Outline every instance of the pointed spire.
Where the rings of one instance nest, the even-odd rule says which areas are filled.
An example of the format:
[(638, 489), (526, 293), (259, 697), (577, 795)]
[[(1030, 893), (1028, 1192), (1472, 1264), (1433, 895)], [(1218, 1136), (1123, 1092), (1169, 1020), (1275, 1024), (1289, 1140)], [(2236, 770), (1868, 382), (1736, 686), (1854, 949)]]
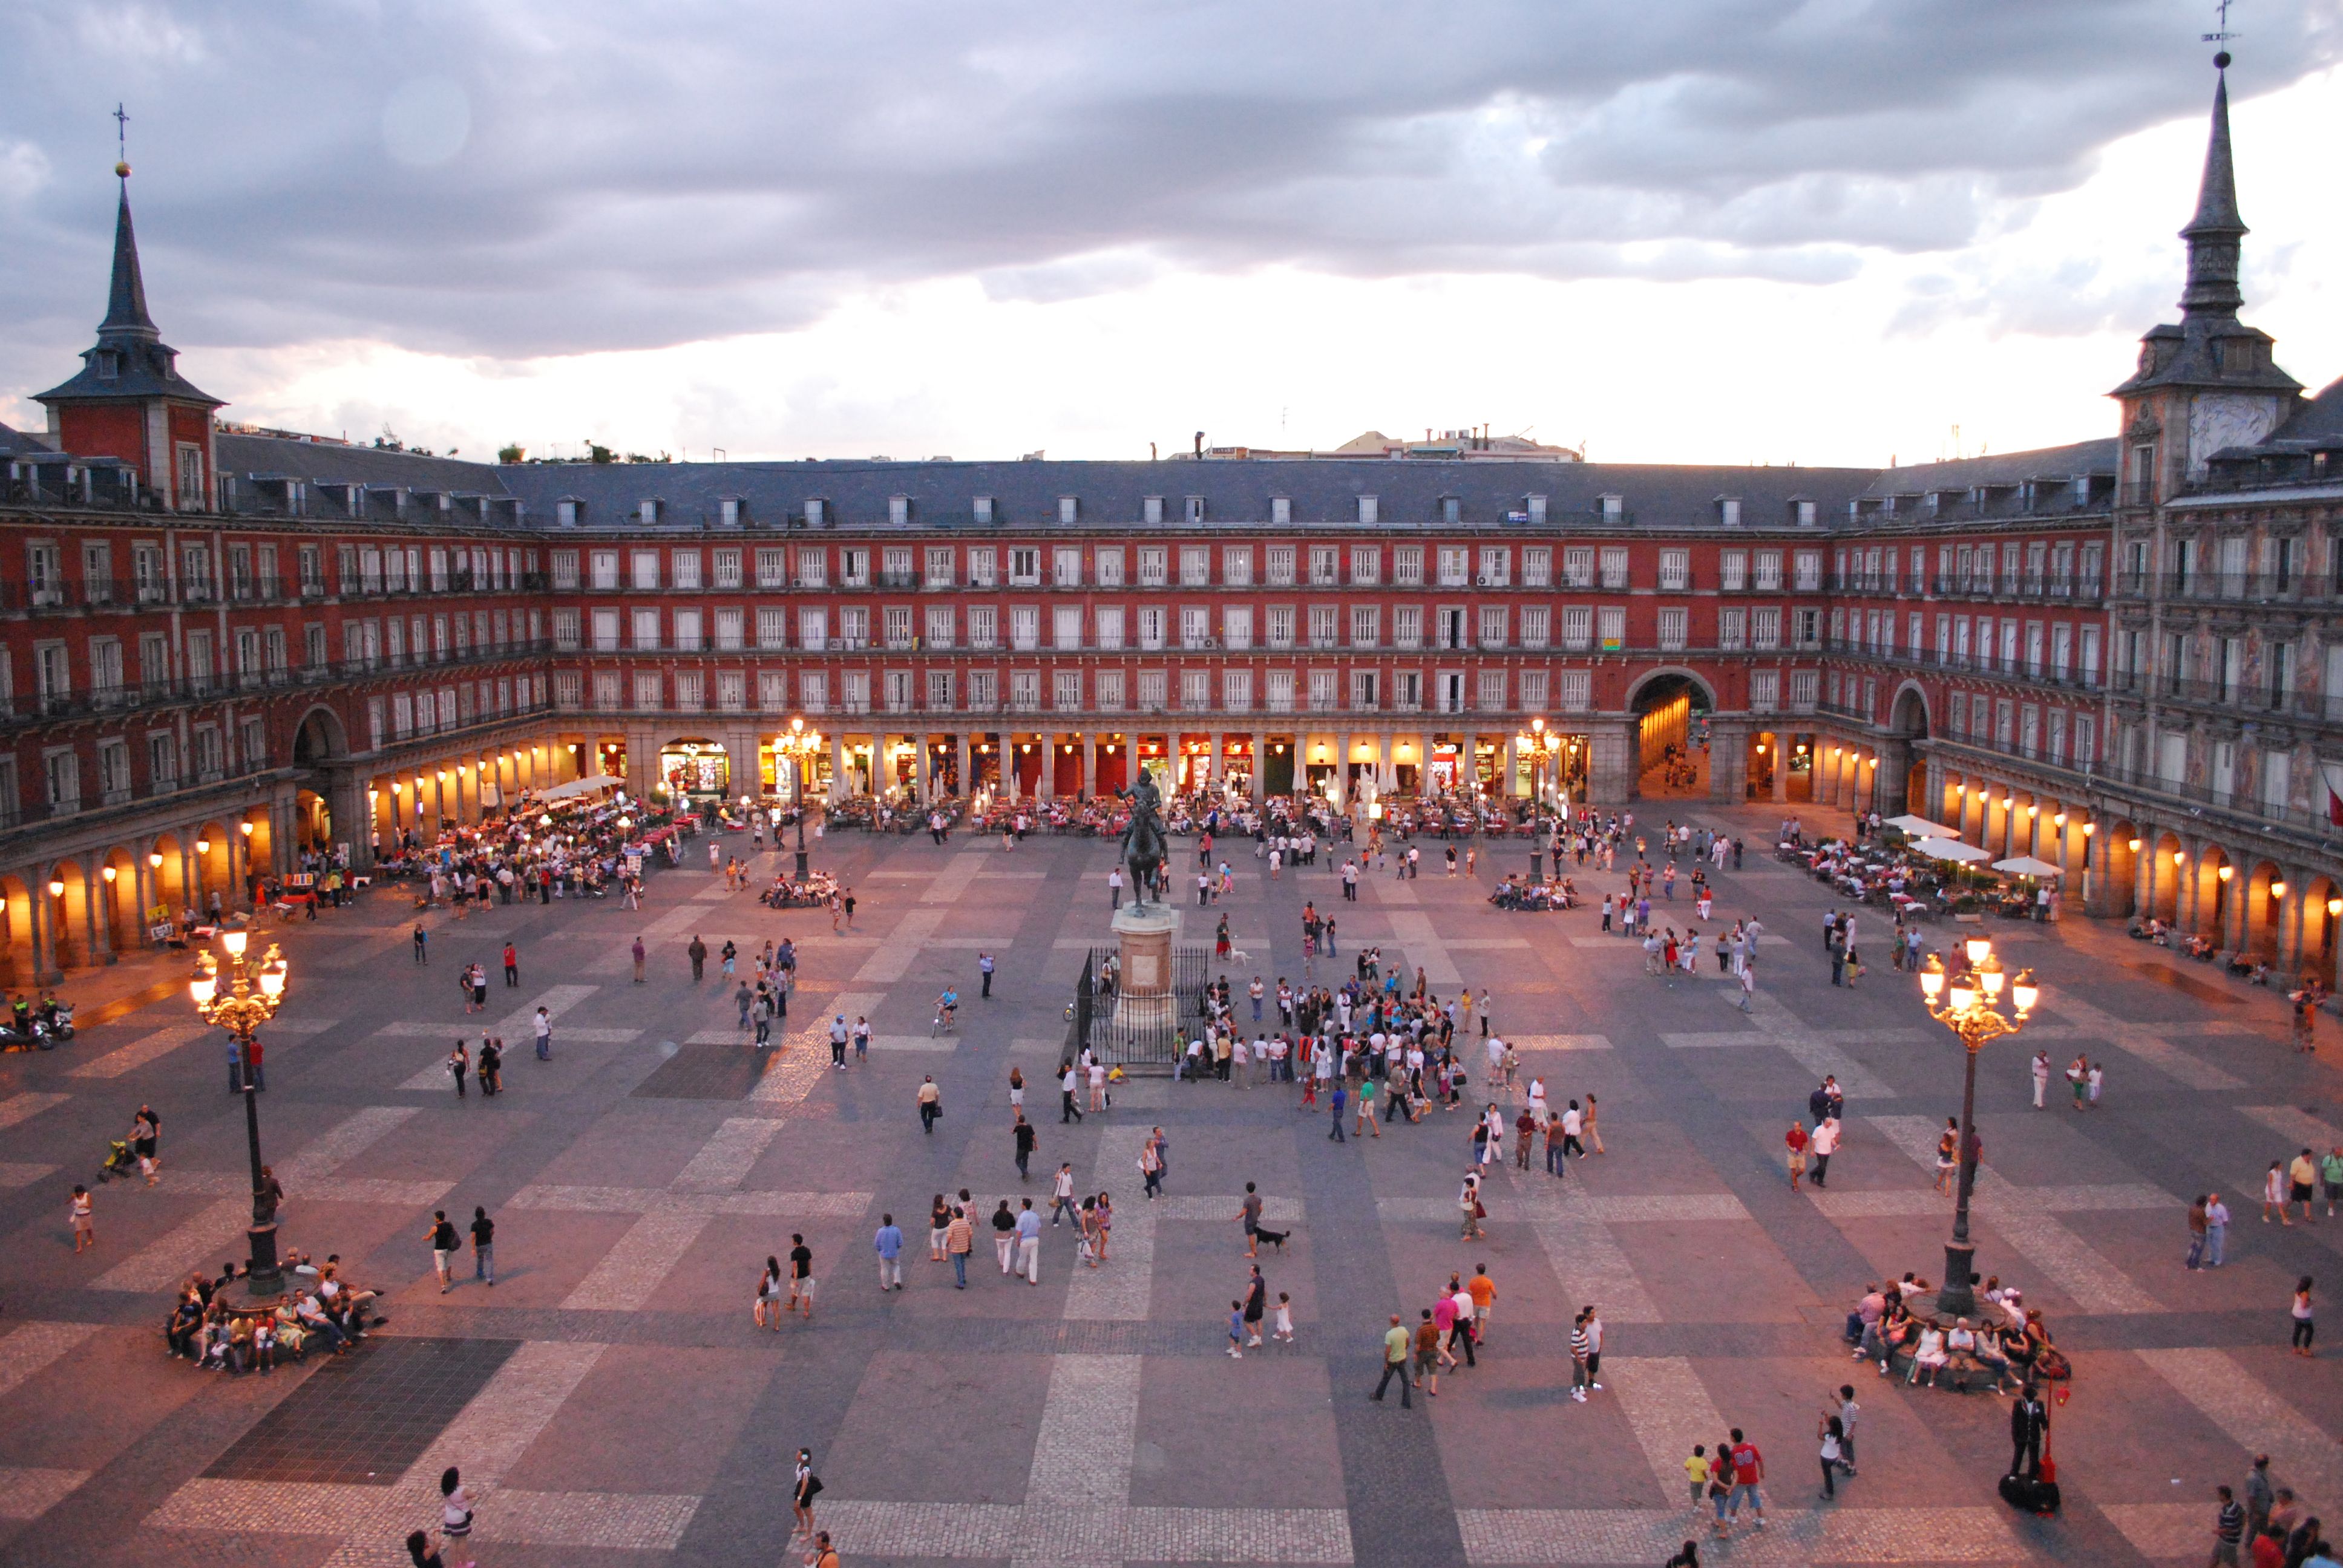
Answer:
[(127, 165), (116, 166), (122, 176), (107, 315), (98, 328), (101, 334), (133, 334), (151, 338), (160, 336), (148, 313), (127, 194)]
[(2216, 55), (2217, 85), (2207, 154), (2197, 211), (2181, 234), (2188, 247), (2188, 277), (2181, 303), (2185, 316), (2234, 317), (2243, 302), (2239, 281), (2241, 240), (2248, 231), (2237, 210), (2226, 79), (2230, 56), (2225, 52)]

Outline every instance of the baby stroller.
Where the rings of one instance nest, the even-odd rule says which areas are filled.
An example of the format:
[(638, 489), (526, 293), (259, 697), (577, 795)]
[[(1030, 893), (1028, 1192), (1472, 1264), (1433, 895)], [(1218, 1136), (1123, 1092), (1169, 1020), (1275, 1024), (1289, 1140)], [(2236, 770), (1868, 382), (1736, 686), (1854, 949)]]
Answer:
[(128, 1141), (117, 1139), (110, 1141), (108, 1156), (97, 1173), (97, 1180), (102, 1183), (117, 1177), (127, 1177), (136, 1170), (137, 1162)]

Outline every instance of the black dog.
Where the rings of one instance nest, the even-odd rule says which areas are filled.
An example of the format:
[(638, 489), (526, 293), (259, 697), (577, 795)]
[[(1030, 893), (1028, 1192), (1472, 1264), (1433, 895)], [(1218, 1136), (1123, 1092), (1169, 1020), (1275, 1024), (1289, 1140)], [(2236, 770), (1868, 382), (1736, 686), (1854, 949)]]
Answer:
[(1276, 1249), (1282, 1252), (1290, 1235), (1291, 1231), (1276, 1231), (1256, 1226), (1255, 1234), (1258, 1241), (1273, 1245)]

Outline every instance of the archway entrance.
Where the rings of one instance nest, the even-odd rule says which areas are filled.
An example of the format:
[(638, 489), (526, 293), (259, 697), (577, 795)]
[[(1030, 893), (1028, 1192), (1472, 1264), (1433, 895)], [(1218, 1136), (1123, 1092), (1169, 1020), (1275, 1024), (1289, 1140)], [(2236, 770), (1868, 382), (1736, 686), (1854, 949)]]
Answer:
[(1917, 743), (1929, 738), (1930, 728), (1926, 699), (1918, 687), (1906, 685), (1898, 692), (1890, 713), (1889, 738), (1882, 744), (1882, 756), (1875, 809), (1885, 817), (1916, 809), (1914, 801), (1925, 806), (1930, 799), (1926, 753)]
[(1665, 670), (1645, 677), (1632, 695), (1629, 705), (1638, 719), (1638, 781), (1635, 792), (1639, 798), (1706, 798), (1709, 769), (1707, 719), (1715, 709), (1715, 696), (1706, 685), (1687, 671)]

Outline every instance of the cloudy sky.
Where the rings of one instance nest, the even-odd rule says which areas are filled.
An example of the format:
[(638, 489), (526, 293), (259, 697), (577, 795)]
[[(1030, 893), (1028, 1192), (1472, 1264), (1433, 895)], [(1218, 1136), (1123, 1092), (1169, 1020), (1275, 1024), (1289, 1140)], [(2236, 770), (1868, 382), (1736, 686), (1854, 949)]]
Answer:
[[(508, 440), (549, 455), (588, 440), (681, 456), (1145, 456), (1150, 444), (1333, 445), (1359, 432), (1487, 424), (1618, 460), (1885, 462), (2015, 447), (2099, 436), (2141, 330), (2173, 315), (2211, 86), (2212, 6), (2184, 0), (1669, 0), (1664, 4), (1077, 4), (889, 0), (841, 5), (415, 0), (12, 0), (0, 110), (0, 420), (38, 426), (29, 395), (66, 377), (103, 308), (117, 99), (127, 104), (134, 194), (151, 304), (185, 370), (238, 418), (486, 454)], [(2343, 0), (2242, 0), (2230, 14), (2249, 312), (2306, 384), (2343, 376), (2343, 228), (2330, 168), (2343, 106)]]

